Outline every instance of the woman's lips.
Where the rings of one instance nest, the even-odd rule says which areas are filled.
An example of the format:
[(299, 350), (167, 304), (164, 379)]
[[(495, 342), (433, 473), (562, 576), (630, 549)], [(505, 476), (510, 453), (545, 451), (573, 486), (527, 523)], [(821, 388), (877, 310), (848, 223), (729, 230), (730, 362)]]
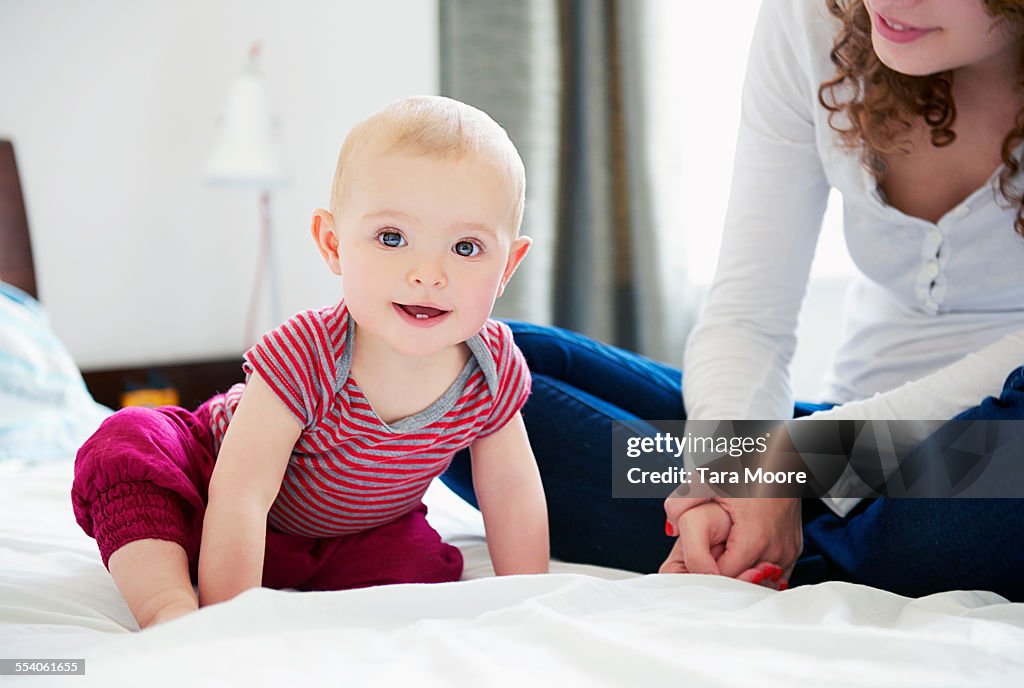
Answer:
[(933, 28), (925, 28), (915, 27), (904, 23), (896, 19), (885, 17), (879, 13), (875, 13), (875, 28), (884, 38), (892, 42), (904, 44), (915, 41), (937, 30)]

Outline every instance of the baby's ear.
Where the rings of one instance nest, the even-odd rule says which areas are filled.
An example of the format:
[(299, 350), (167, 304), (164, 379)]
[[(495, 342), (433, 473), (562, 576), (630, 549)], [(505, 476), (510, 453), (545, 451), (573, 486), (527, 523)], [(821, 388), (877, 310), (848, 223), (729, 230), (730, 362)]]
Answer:
[(532, 243), (532, 239), (525, 236), (518, 236), (512, 245), (497, 294), (498, 298), (502, 295), (507, 284), (523, 259), (527, 253)]
[(333, 215), (325, 209), (319, 208), (313, 212), (311, 231), (318, 249), (331, 271), (337, 275), (341, 275), (341, 270), (339, 250), (339, 244), (334, 229)]

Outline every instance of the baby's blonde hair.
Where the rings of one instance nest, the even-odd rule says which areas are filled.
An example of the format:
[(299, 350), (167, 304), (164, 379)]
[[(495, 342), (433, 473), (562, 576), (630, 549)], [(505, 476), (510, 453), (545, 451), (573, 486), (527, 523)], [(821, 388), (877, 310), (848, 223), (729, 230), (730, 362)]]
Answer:
[(497, 162), (507, 172), (512, 210), (511, 230), (517, 235), (521, 224), (525, 199), (525, 168), (517, 150), (504, 129), (483, 111), (459, 101), (439, 96), (412, 96), (392, 102), (355, 126), (347, 136), (339, 154), (331, 197), (331, 211), (337, 214), (350, 189), (353, 175), (358, 174), (360, 158), (370, 149), (387, 153), (403, 152), (457, 160), (469, 155), (481, 155)]

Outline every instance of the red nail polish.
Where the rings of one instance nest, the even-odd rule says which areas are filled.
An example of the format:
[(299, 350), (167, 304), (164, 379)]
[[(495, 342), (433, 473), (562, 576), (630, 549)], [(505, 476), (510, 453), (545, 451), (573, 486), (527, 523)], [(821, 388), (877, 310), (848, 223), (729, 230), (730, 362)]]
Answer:
[(759, 572), (754, 575), (751, 582), (755, 584), (760, 584), (764, 580), (765, 576), (763, 572)]
[(665, 525), (665, 532), (666, 536), (673, 536), (674, 532), (671, 524), (669, 520), (666, 520)]
[(781, 591), (785, 591), (789, 587), (787, 581), (784, 580), (778, 583), (778, 590)]

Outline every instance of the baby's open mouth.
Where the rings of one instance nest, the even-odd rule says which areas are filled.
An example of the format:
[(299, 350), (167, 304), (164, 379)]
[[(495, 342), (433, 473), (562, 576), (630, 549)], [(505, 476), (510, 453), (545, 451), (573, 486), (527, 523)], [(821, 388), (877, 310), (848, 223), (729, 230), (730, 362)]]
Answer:
[(427, 319), (448, 313), (449, 311), (444, 310), (433, 307), (427, 306), (400, 304), (395, 304), (402, 310), (411, 316), (417, 319)]

